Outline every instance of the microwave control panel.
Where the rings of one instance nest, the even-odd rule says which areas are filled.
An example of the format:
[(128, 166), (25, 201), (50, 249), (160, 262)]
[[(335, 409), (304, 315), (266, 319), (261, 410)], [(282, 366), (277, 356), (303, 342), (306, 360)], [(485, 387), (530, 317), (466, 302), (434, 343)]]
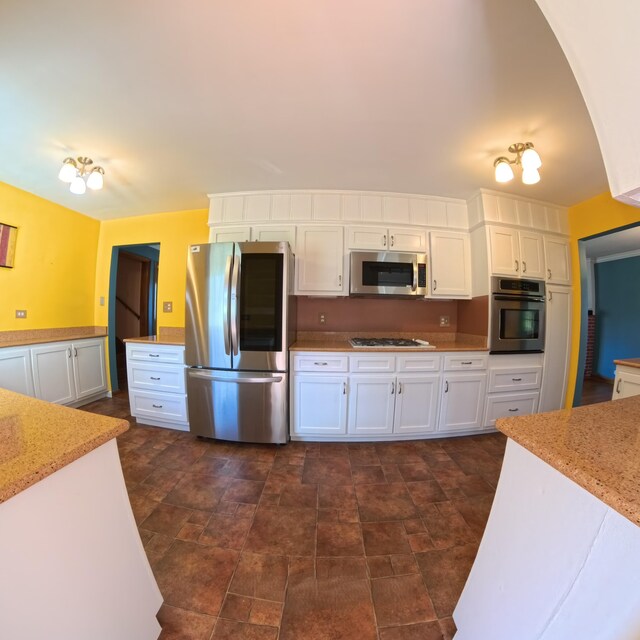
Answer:
[(420, 263), (416, 266), (418, 267), (418, 287), (423, 288), (427, 286), (426, 275), (426, 263)]

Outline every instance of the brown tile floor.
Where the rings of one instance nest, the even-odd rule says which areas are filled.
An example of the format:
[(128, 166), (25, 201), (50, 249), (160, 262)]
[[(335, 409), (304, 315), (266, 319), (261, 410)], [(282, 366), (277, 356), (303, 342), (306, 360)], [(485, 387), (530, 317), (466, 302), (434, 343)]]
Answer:
[[(349, 640), (441, 640), (451, 638), (455, 630), (451, 615), (472, 564), (492, 502), (506, 441), (500, 434), (448, 439), (374, 444), (290, 444), (280, 447), (201, 441), (187, 433), (134, 425), (118, 439), (125, 479), (142, 540), (165, 601), (159, 615), (163, 640)], [(88, 411), (130, 419), (126, 393), (83, 407)]]

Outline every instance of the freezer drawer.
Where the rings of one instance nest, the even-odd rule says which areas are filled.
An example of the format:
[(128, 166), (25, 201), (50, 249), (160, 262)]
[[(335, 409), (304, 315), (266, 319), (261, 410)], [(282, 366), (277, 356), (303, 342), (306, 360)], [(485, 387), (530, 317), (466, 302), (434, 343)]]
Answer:
[(193, 434), (205, 437), (234, 441), (260, 443), (284, 443), (288, 442), (289, 426), (288, 393), (288, 378), (287, 373), (221, 371), (191, 368), (187, 370), (187, 388), (190, 430)]

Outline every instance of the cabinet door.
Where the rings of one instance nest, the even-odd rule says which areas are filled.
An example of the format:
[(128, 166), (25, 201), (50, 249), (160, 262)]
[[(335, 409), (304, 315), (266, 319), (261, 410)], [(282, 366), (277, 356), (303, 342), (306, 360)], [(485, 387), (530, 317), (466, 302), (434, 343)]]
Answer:
[(101, 338), (97, 340), (86, 340), (73, 343), (73, 365), (76, 396), (78, 400), (107, 390), (104, 350), (104, 342)]
[(348, 434), (353, 435), (364, 435), (389, 434), (393, 432), (394, 412), (397, 385), (395, 376), (373, 376), (351, 375), (349, 383)]
[(548, 283), (569, 285), (571, 282), (571, 269), (569, 244), (565, 239), (552, 236), (544, 236), (544, 249), (546, 264), (546, 278)]
[(486, 383), (486, 374), (445, 373), (443, 382), (440, 417), (437, 431), (460, 431), (482, 428)]
[(408, 228), (393, 227), (388, 229), (389, 239), (388, 246), (390, 250), (397, 251), (407, 251), (423, 253), (427, 250), (427, 235), (424, 230)]
[(396, 399), (394, 421), (394, 433), (401, 434), (412, 434), (427, 433), (435, 431), (440, 380), (440, 375), (400, 375), (397, 379)]
[(370, 250), (381, 251), (389, 248), (389, 241), (387, 228), (371, 226), (351, 226), (347, 228), (347, 246), (349, 249)]
[(32, 348), (31, 353), (35, 392), (37, 398), (51, 402), (61, 404), (71, 403), (76, 399), (73, 372), (72, 358), (73, 354), (71, 343), (57, 343), (45, 346)]
[(30, 353), (30, 348), (2, 348), (0, 351), (0, 388), (6, 389), (29, 396), (34, 396), (34, 389)]
[(523, 277), (528, 278), (536, 278), (545, 279), (545, 267), (542, 235), (534, 232), (519, 231), (520, 266), (520, 272)]
[(638, 373), (634, 373), (624, 370), (618, 365), (615, 379), (612, 400), (616, 400), (636, 395), (640, 395), (640, 369)]
[(495, 227), (490, 227), (490, 253), (491, 273), (494, 275), (520, 276), (520, 259), (518, 243), (517, 231), (509, 228)]
[(232, 242), (249, 242), (251, 237), (251, 229), (249, 226), (227, 227), (213, 227), (210, 229), (209, 240), (211, 243)]
[(296, 264), (297, 270), (297, 293), (306, 295), (313, 294), (324, 295), (328, 293), (341, 294), (349, 287), (344, 287), (343, 276), (344, 253), (343, 248), (343, 228), (339, 226), (303, 226), (298, 226)]
[(292, 430), (293, 435), (306, 435), (329, 436), (346, 434), (347, 403), (347, 377), (305, 374), (293, 375), (292, 410), (293, 419)]
[(281, 225), (277, 226), (253, 226), (251, 229), (251, 240), (254, 241), (279, 242), (284, 241), (288, 241), (293, 252), (295, 253), (296, 228), (295, 225)]
[(572, 296), (570, 288), (554, 285), (547, 285), (546, 322), (544, 355), (542, 381), (539, 411), (544, 412), (559, 409), (564, 406), (568, 375), (568, 369), (571, 339), (571, 320)]
[(471, 269), (470, 242), (468, 234), (464, 234), (452, 232), (431, 232), (430, 237), (431, 263), (431, 297), (471, 297)]

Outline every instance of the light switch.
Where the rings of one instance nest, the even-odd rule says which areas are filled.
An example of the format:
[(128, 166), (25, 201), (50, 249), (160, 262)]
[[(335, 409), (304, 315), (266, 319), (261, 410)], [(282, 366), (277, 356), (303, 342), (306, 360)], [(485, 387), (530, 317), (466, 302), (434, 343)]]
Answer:
[(104, 306), (105, 302), (105, 300), (104, 296), (100, 296), (99, 301), (100, 306)]
[(16, 318), (22, 319), (26, 319), (27, 317), (27, 310), (16, 310), (15, 315)]
[(163, 312), (168, 313), (172, 313), (173, 310), (172, 305), (172, 301), (167, 301), (163, 302)]

